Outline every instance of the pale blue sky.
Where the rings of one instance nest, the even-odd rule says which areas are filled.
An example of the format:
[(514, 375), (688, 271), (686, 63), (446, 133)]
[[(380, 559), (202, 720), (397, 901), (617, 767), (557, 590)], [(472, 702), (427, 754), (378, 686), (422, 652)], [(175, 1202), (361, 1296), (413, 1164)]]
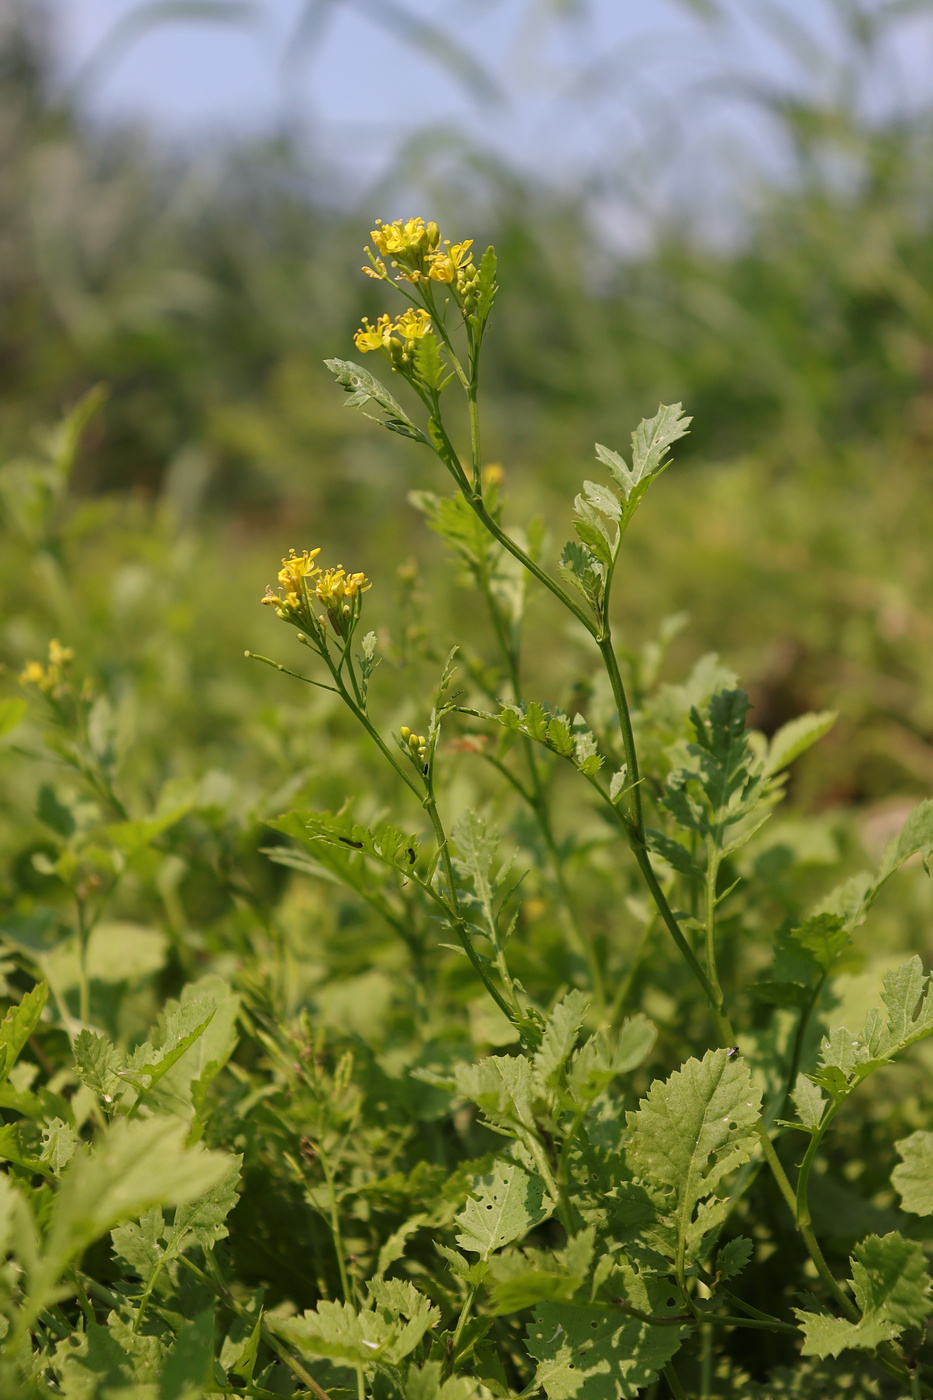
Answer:
[[(840, 29), (834, 12), (844, 0), (505, 0), (316, 0), (328, 21), (300, 62), (288, 63), (289, 42), (308, 0), (255, 0), (238, 22), (168, 22), (149, 28), (105, 57), (100, 46), (141, 0), (58, 0), (56, 34), (63, 78), (73, 78), (96, 52), (100, 63), (85, 75), (87, 106), (96, 120), (138, 120), (171, 139), (191, 142), (300, 127), (361, 187), (383, 172), (406, 135), (425, 128), (451, 128), (516, 163), (562, 183), (643, 185), (649, 202), (653, 167), (667, 161), (666, 180), (713, 188), (727, 166), (780, 164), (781, 153), (754, 105), (737, 97), (729, 80), (828, 85), (832, 80), (808, 51), (808, 34), (827, 52), (838, 48)], [(933, 17), (929, 11), (905, 22), (889, 45), (866, 99), (877, 104), (928, 102), (933, 91)], [(389, 4), (428, 20), (457, 42), (490, 77), (499, 97), (472, 90), (375, 21), (372, 14)], [(696, 12), (716, 6), (725, 18), (705, 24)], [(877, 12), (886, 0), (862, 0), (866, 9)]]

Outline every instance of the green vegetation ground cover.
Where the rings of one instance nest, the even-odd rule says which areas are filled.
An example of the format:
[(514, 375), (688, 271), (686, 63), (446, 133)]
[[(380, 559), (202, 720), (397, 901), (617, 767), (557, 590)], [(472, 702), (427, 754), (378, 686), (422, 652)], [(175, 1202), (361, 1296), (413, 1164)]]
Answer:
[[(921, 329), (874, 285), (872, 311), (915, 345), (910, 375), (859, 330), (804, 373), (806, 412), (731, 400), (723, 387), (750, 341), (709, 381), (708, 332), (648, 370), (584, 358), (557, 409), (539, 396), (551, 343), (576, 363), (587, 340), (559, 339), (574, 315), (595, 341), (622, 301), (586, 299), (572, 264), (527, 207), (508, 220), (482, 375), (493, 386), (483, 451), (437, 365), (459, 353), (470, 399), (492, 265), (468, 258), (452, 282), (426, 276), (434, 314), (423, 336), (394, 332), (365, 358), (414, 427), (391, 436), (349, 412), (316, 355), (348, 361), (357, 314), (400, 310), (381, 283), (364, 302), (353, 235), (330, 228), (338, 267), (326, 345), (308, 335), (286, 370), (281, 323), (255, 331), (270, 373), (249, 396), (215, 357), (225, 319), (201, 321), (200, 381), (179, 351), (187, 333), (164, 308), (137, 310), (149, 336), (125, 338), (107, 277), (86, 301), (103, 316), (94, 337), (56, 328), (47, 264), (32, 285), (27, 354), (13, 360), (3, 502), (3, 948), (8, 1018), (1, 1024), (3, 1394), (174, 1397), (229, 1393), (401, 1396), (912, 1396), (928, 1392), (930, 1149), (929, 853), (928, 520)], [(282, 458), (280, 494), (231, 516), (215, 499), (247, 478), (221, 452), (198, 504), (198, 453), (217, 448), (205, 405), (251, 424), (250, 480)], [(705, 280), (766, 268), (782, 288), (801, 267), (762, 243), (733, 258), (709, 255)], [(96, 154), (63, 114), (36, 108), (68, 160)], [(159, 495), (110, 489), (186, 447)], [(895, 223), (901, 255), (922, 278), (922, 216)], [(855, 348), (878, 395), (833, 398)], [(435, 252), (415, 228), (401, 266), (427, 274)], [(788, 195), (787, 242), (804, 239), (809, 195)], [(337, 374), (378, 418), (380, 390), (339, 364)], [(328, 693), (244, 658), (245, 648), (335, 688)], [(109, 379), (59, 423), (52, 399)], [(790, 361), (804, 316), (779, 292)], [(869, 181), (861, 194), (878, 219), (896, 217)], [(616, 559), (615, 532), (651, 487)], [(279, 603), (262, 610), (258, 599), (280, 566)], [(657, 286), (664, 256), (626, 277)], [(326, 260), (310, 242), (300, 257), (323, 280)], [(681, 391), (696, 422), (661, 409)], [(754, 708), (746, 714), (738, 670), (752, 673)], [(621, 407), (592, 386), (625, 380)], [(126, 266), (136, 276), (138, 244), (123, 230)], [(586, 246), (570, 215), (561, 248)], [(523, 575), (515, 543), (549, 581)], [(257, 245), (252, 267), (285, 276)], [(248, 323), (241, 284), (225, 303)], [(825, 263), (810, 243), (814, 293)], [(295, 644), (277, 610), (313, 644)], [(178, 244), (154, 263), (177, 270)]]

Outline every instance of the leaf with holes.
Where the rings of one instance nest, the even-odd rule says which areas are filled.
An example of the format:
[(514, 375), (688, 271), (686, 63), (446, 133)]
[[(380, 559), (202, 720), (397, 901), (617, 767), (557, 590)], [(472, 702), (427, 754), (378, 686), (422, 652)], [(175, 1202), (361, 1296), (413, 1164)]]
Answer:
[(461, 1231), (456, 1237), (458, 1245), (487, 1259), (492, 1252), (522, 1237), (551, 1213), (544, 1201), (544, 1186), (540, 1178), (526, 1171), (519, 1164), (499, 1159), (491, 1173), (473, 1179), (470, 1197), (455, 1220)]
[(650, 1243), (673, 1260), (679, 1278), (686, 1263), (702, 1257), (708, 1247), (703, 1237), (715, 1231), (729, 1211), (731, 1200), (716, 1193), (727, 1176), (749, 1159), (756, 1142), (755, 1126), (760, 1110), (760, 1091), (754, 1087), (745, 1061), (722, 1049), (707, 1052), (702, 1061), (692, 1059), (665, 1081), (655, 1081), (637, 1111), (626, 1114), (630, 1134), (626, 1148), (627, 1163), (653, 1199), (657, 1213)]
[[(652, 1383), (681, 1345), (682, 1329), (672, 1325), (657, 1325), (616, 1312), (597, 1311), (564, 1303), (542, 1302), (536, 1308), (527, 1336), (528, 1351), (539, 1362), (535, 1380), (551, 1400), (631, 1400)], [(654, 1281), (644, 1289), (652, 1317), (672, 1312), (667, 1303), (669, 1288)]]

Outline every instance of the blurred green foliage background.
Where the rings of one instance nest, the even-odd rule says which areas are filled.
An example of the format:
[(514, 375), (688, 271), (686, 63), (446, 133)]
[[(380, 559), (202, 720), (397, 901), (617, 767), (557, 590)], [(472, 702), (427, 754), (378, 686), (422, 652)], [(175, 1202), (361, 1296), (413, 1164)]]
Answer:
[[(615, 255), (595, 235), (585, 197), (564, 197), (465, 148), (459, 160), (413, 170), (412, 158), (380, 187), (380, 207), (336, 207), (298, 145), (283, 138), (227, 149), (209, 181), (197, 162), (171, 158), (141, 135), (91, 127), (55, 83), (41, 11), (10, 4), (0, 34), (0, 449), (6, 522), (16, 521), (16, 459), (41, 453), (40, 435), (95, 384), (107, 385), (107, 401), (84, 435), (69, 489), (78, 506), (67, 568), (54, 584), (41, 550), (28, 562), (5, 549), (0, 654), (13, 673), (58, 632), (92, 665), (157, 693), (150, 724), (191, 741), (201, 768), (233, 746), (262, 770), (253, 730), (282, 700), (281, 682), (242, 661), (243, 645), (270, 648), (271, 621), (254, 604), (286, 548), (319, 545), (377, 581), (367, 609), (397, 638), (426, 603), (457, 632), (469, 600), (440, 586), (439, 550), (406, 500), (410, 488), (433, 485), (426, 461), (345, 413), (321, 360), (346, 352), (360, 313), (380, 311), (378, 292), (359, 275), (359, 249), (373, 220), (407, 188), (449, 233), (498, 243), (502, 293), (487, 371), (488, 458), (503, 463), (516, 519), (542, 510), (558, 547), (594, 439), (618, 445), (659, 400), (682, 400), (695, 417), (693, 435), (630, 543), (619, 617), (633, 646), (654, 634), (662, 618), (685, 609), (692, 622), (672, 648), (672, 673), (711, 648), (739, 670), (756, 706), (752, 722), (769, 732), (800, 709), (840, 708), (843, 721), (801, 768), (795, 793), (810, 809), (851, 802), (868, 807), (928, 790), (933, 773), (930, 450), (933, 433), (933, 170), (930, 112), (869, 119), (863, 97), (885, 32), (908, 6), (840, 6), (850, 40), (838, 84), (789, 97), (758, 92), (793, 153), (794, 175), (750, 197), (740, 234), (712, 243), (683, 218), (660, 219), (643, 253)], [(546, 691), (574, 684), (572, 648), (562, 671), (541, 677)]]

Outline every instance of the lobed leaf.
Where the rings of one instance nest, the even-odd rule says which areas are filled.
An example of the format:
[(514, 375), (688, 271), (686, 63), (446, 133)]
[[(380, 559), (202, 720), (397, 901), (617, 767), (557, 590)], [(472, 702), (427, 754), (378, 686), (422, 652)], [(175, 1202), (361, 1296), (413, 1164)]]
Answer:
[(455, 1240), (461, 1248), (479, 1254), (484, 1261), (496, 1250), (522, 1237), (550, 1213), (544, 1202), (544, 1185), (540, 1178), (528, 1172), (517, 1163), (497, 1159), (492, 1173), (474, 1178), (470, 1197), (455, 1219), (460, 1231)]
[(756, 1142), (755, 1126), (760, 1110), (760, 1091), (754, 1087), (745, 1061), (723, 1049), (707, 1052), (702, 1061), (691, 1059), (665, 1081), (655, 1081), (637, 1111), (626, 1114), (629, 1132), (625, 1157), (634, 1175), (642, 1181), (658, 1210), (658, 1237), (677, 1260), (688, 1260), (700, 1254), (703, 1235), (715, 1228), (728, 1209), (728, 1202), (713, 1195), (725, 1177), (749, 1159)]
[(850, 1260), (853, 1273), (850, 1283), (862, 1316), (857, 1323), (796, 1308), (794, 1311), (804, 1332), (803, 1355), (836, 1356), (844, 1349), (851, 1348), (873, 1351), (883, 1343), (896, 1340), (906, 1328), (923, 1325), (931, 1310), (931, 1283), (926, 1267), (926, 1258), (921, 1245), (893, 1232), (881, 1237), (872, 1234), (857, 1245)]
[(902, 1209), (923, 1216), (933, 1214), (933, 1132), (920, 1130), (894, 1144), (903, 1161), (894, 1169), (891, 1179), (893, 1186), (901, 1197)]

